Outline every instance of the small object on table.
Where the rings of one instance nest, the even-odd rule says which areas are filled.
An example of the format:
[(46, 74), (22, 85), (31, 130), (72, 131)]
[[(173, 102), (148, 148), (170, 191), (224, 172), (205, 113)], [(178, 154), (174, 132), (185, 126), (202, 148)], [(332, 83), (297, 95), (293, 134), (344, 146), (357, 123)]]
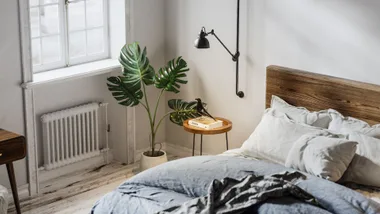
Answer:
[(196, 109), (199, 114), (205, 116), (209, 117), (215, 120), (216, 122), (216, 119), (210, 114), (209, 114), (205, 108), (203, 103), (201, 99), (200, 98), (196, 98), (197, 104)]
[(2, 129), (0, 129), (0, 165), (6, 164), (7, 169), (10, 182), (15, 205), (17, 214), (21, 214), (21, 211), (18, 197), (16, 180), (14, 172), (13, 163), (15, 161), (23, 159), (26, 155), (26, 146), (25, 137)]
[(184, 121), (183, 126), (185, 131), (192, 133), (193, 133), (193, 147), (192, 154), (194, 157), (195, 149), (195, 136), (196, 134), (200, 134), (201, 136), (200, 149), (200, 155), (202, 155), (203, 139), (203, 135), (212, 135), (221, 134), (225, 133), (226, 139), (226, 147), (228, 151), (228, 133), (232, 128), (232, 122), (226, 119), (218, 117), (217, 117), (214, 119), (223, 121), (223, 126), (213, 129), (209, 129), (209, 130), (190, 125), (189, 122), (191, 119)]
[(216, 120), (212, 118), (206, 116), (202, 116), (200, 117), (199, 117), (192, 119), (189, 120), (188, 124), (196, 127), (201, 128), (208, 130), (222, 127), (223, 125), (223, 121), (219, 120)]

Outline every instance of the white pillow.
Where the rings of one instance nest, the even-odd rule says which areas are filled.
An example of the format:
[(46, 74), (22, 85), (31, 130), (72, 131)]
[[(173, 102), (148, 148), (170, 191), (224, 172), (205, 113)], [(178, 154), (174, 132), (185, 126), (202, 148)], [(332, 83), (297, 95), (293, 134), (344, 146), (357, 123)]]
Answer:
[(310, 174), (335, 182), (341, 178), (352, 160), (355, 154), (357, 146), (357, 142), (347, 140), (344, 135), (334, 135), (327, 131), (322, 131), (318, 133), (307, 134), (298, 139), (294, 144), (289, 153), (286, 161), (285, 166), (309, 173)]
[(371, 127), (367, 122), (351, 117), (345, 117), (340, 113), (336, 110), (330, 109), (328, 111), (332, 119), (332, 120), (329, 125), (328, 129), (335, 132), (343, 134), (349, 134), (353, 132), (359, 132), (368, 136), (374, 137), (376, 138), (380, 138), (380, 124), (375, 125)]
[(285, 114), (274, 109), (269, 108), (266, 111), (261, 121), (249, 138), (244, 142), (241, 148), (245, 150), (246, 154), (256, 158), (263, 159), (273, 162), (281, 164), (285, 164), (286, 159), (291, 148), (296, 140), (305, 134), (309, 133), (318, 132), (322, 130), (322, 128), (310, 126), (305, 124), (298, 123), (288, 118)]
[(363, 128), (355, 130), (350, 128), (342, 128), (339, 132), (343, 134), (347, 134), (351, 133), (355, 131), (361, 133), (361, 134), (376, 138), (380, 139), (380, 124), (378, 124), (371, 127)]
[(297, 122), (303, 123), (317, 127), (328, 128), (329, 124), (331, 120), (329, 113), (325, 110), (317, 112), (311, 112), (305, 108), (303, 107), (296, 107), (292, 105), (289, 104), (285, 101), (279, 97), (272, 95), (271, 106), (271, 108), (275, 109), (286, 114), (289, 118)]
[(353, 131), (356, 131), (365, 128), (369, 128), (370, 126), (369, 124), (364, 121), (351, 117), (344, 117), (342, 114), (335, 110), (331, 109), (329, 109), (328, 112), (330, 115), (332, 120), (329, 125), (328, 129), (334, 131), (339, 132), (343, 129), (349, 129)]
[(380, 140), (357, 132), (349, 134), (348, 139), (359, 142), (356, 154), (353, 159), (343, 178), (344, 181), (352, 182), (365, 185), (372, 186), (380, 187)]

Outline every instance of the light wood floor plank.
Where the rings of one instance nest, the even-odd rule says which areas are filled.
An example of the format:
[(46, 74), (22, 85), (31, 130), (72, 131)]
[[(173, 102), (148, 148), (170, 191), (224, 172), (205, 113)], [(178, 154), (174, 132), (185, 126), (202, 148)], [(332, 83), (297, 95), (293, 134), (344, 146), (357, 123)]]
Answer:
[[(62, 214), (66, 213), (71, 214), (76, 214), (89, 213), (90, 210), (95, 202), (104, 195), (113, 190), (122, 183), (139, 172), (139, 162), (129, 165), (118, 163), (113, 163), (85, 171), (77, 172), (52, 180), (41, 183), (41, 194), (35, 197), (21, 199), (20, 206), (21, 204), (22, 213), (27, 214)], [(8, 211), (11, 214), (15, 214), (15, 209), (12, 203)], [(169, 160), (179, 159), (176, 156), (168, 155)]]
[(28, 214), (83, 214), (88, 214), (95, 203), (98, 200), (104, 195), (116, 189), (119, 185), (126, 180), (123, 178), (101, 187), (92, 190), (75, 196), (58, 201), (23, 213)]

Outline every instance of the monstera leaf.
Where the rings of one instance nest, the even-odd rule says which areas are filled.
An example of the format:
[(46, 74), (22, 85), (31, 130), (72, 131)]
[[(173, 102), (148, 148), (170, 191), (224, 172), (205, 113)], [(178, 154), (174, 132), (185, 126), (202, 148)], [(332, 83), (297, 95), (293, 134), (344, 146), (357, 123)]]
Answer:
[(143, 97), (143, 91), (142, 93), (141, 88), (142, 87), (137, 84), (133, 85), (134, 84), (130, 85), (127, 78), (123, 76), (120, 76), (116, 77), (110, 77), (106, 80), (110, 81), (107, 84), (109, 91), (111, 91), (113, 96), (121, 105), (133, 107), (139, 104), (139, 100)]
[(143, 83), (144, 84), (149, 85), (154, 84), (155, 72), (149, 63), (149, 59), (147, 58), (146, 47), (142, 52), (137, 42), (132, 44), (124, 46), (121, 51), (119, 61), (123, 68), (123, 76), (113, 77), (107, 78), (108, 82), (107, 85), (112, 94), (119, 104), (132, 107), (138, 105), (140, 100), (142, 99), (144, 95), (141, 89)]
[(160, 68), (157, 75), (156, 74), (155, 82), (155, 86), (158, 88), (163, 89), (166, 91), (170, 91), (175, 93), (179, 93), (180, 84), (185, 84), (188, 82), (187, 81), (183, 79), (187, 76), (186, 73), (189, 69), (185, 60), (184, 61), (181, 56), (176, 59), (174, 59), (168, 62), (167, 66), (163, 68)]
[(152, 66), (151, 66), (147, 57), (147, 52), (145, 47), (142, 52), (139, 45), (135, 41), (135, 43), (129, 45), (125, 45), (122, 49), (120, 55), (119, 61), (123, 67), (123, 72), (124, 76), (128, 79), (128, 83), (131, 85), (140, 85), (142, 80), (146, 85), (150, 85), (154, 83), (155, 72)]
[(196, 101), (188, 102), (184, 101), (180, 99), (172, 99), (168, 101), (168, 105), (173, 111), (170, 115), (170, 120), (174, 123), (178, 125), (182, 126), (184, 121), (191, 118), (195, 118), (201, 116), (197, 111), (196, 109), (197, 103)]

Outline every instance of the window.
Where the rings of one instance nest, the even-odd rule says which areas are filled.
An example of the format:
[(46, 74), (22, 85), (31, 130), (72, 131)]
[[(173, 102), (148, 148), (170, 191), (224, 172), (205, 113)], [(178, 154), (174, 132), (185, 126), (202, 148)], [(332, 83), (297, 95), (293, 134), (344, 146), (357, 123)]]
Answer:
[(108, 0), (29, 0), (32, 56), (33, 72), (35, 73), (99, 60), (109, 58), (108, 13)]

